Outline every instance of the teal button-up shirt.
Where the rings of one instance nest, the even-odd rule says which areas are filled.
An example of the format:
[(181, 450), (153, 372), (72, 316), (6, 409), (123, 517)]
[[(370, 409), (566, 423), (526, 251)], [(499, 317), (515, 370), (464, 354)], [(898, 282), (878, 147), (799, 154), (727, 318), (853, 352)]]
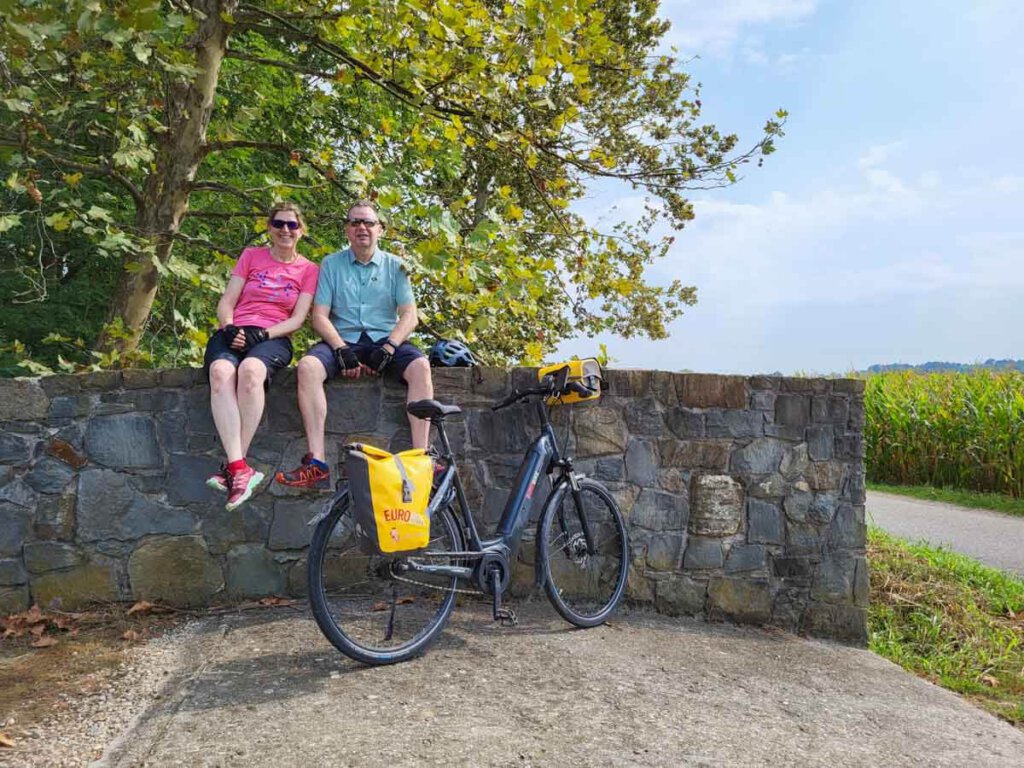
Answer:
[(410, 282), (400, 258), (378, 249), (367, 264), (359, 263), (351, 248), (327, 256), (321, 264), (314, 304), (330, 307), (330, 320), (346, 343), (356, 343), (364, 331), (376, 342), (388, 335), (397, 324), (397, 307), (415, 303)]

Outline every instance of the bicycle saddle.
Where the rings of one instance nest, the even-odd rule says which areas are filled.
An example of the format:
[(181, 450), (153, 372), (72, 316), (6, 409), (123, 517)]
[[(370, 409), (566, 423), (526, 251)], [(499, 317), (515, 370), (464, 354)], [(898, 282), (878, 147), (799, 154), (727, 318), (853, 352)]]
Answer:
[(424, 419), (439, 418), (449, 415), (461, 413), (461, 408), (455, 405), (446, 405), (432, 399), (425, 399), (407, 403), (407, 412), (416, 417)]

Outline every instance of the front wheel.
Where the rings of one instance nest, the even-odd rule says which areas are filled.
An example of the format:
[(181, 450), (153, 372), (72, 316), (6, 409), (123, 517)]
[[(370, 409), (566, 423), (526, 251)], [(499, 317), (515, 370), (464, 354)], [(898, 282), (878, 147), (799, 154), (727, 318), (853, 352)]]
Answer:
[[(424, 651), (440, 632), (454, 607), (456, 577), (409, 572), (402, 566), (419, 553), (406, 556), (367, 554), (361, 532), (357, 531), (349, 499), (345, 496), (316, 528), (309, 550), (308, 584), (311, 609), (320, 629), (333, 645), (351, 658), (368, 665), (381, 665), (405, 661)], [(443, 508), (431, 518), (430, 541), (425, 551), (452, 552), (461, 550), (461, 535), (449, 509)], [(455, 559), (431, 558), (430, 564), (456, 564)]]
[(555, 491), (538, 525), (538, 559), (541, 565), (545, 591), (552, 604), (563, 618), (578, 627), (591, 627), (604, 623), (614, 611), (624, 593), (628, 569), (628, 540), (624, 521), (614, 499), (604, 485), (589, 479), (580, 479), (578, 495), (573, 492), (569, 483), (562, 484)]

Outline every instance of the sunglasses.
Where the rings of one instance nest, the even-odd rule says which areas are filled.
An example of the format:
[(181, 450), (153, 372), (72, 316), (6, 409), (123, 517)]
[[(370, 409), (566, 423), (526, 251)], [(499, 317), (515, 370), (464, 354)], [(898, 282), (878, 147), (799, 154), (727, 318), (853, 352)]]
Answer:
[(371, 228), (380, 223), (378, 220), (364, 219), (355, 218), (357, 219), (348, 219), (347, 224), (355, 229), (361, 225), (368, 227), (366, 228)]
[(300, 226), (299, 221), (291, 221), (287, 220), (273, 219), (270, 223), (273, 228), (280, 229), (286, 228), (291, 231), (296, 231)]

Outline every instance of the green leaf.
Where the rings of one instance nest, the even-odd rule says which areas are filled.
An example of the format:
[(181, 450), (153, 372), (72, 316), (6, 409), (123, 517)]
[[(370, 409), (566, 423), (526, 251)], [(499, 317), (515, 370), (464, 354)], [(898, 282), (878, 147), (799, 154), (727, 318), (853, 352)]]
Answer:
[(20, 225), (21, 223), (20, 215), (16, 214), (5, 214), (0, 216), (0, 233), (6, 232)]

